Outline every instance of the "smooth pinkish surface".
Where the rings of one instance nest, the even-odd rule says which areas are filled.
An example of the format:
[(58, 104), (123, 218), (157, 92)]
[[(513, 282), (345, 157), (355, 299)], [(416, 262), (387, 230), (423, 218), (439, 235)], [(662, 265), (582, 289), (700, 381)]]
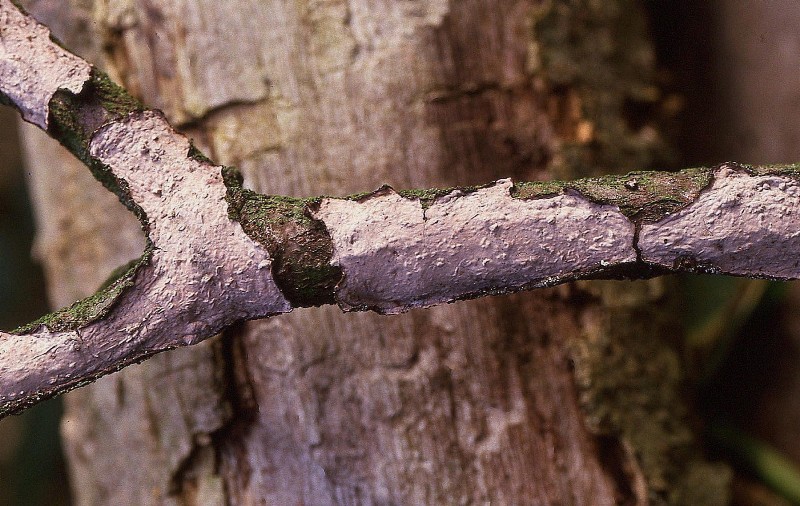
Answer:
[(639, 246), (644, 260), (671, 268), (682, 261), (699, 262), (707, 269), (737, 275), (770, 277), (787, 279), (800, 277), (800, 185), (795, 178), (777, 175), (753, 176), (741, 171), (723, 167), (715, 172), (712, 186), (701, 193), (698, 199), (687, 207), (656, 223), (642, 225), (639, 240)]
[(344, 279), (337, 288), (337, 299), (344, 308), (373, 307), (385, 312), (396, 312), (412, 307), (424, 307), (487, 290), (548, 283), (549, 278), (585, 272), (599, 267), (636, 261), (633, 245), (634, 225), (614, 206), (595, 204), (577, 195), (570, 194), (531, 200), (515, 199), (510, 194), (511, 180), (500, 180), (493, 186), (465, 195), (458, 191), (437, 200), (425, 211), (419, 200), (410, 200), (393, 192), (368, 198), (362, 202), (334, 199), (324, 199), (315, 217), (324, 222), (333, 239), (334, 249), (333, 263), (343, 268)]

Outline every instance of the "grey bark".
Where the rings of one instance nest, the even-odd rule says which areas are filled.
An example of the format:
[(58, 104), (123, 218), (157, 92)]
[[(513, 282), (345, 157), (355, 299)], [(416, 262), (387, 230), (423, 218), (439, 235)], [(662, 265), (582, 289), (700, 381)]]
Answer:
[[(391, 317), (339, 314), (326, 309), (301, 310), (283, 318), (244, 325), (203, 346), (155, 358), (71, 395), (63, 425), (77, 502), (81, 503), (441, 503), (441, 502), (612, 504), (617, 501), (696, 503), (688, 494), (709, 492), (709, 502), (723, 500), (726, 474), (697, 460), (677, 390), (681, 379), (674, 351), (665, 337), (673, 324), (652, 303), (665, 304), (661, 280), (622, 289), (613, 284), (575, 286), (488, 301), (472, 301)], [(619, 119), (624, 99), (649, 100), (652, 58), (635, 3), (538, 5), (527, 3), (99, 3), (93, 6), (97, 45), (83, 49), (150, 105), (161, 108), (219, 162), (239, 164), (249, 184), (268, 194), (342, 194), (389, 182), (398, 187), (470, 184), (508, 175), (537, 179), (610, 165), (621, 169), (642, 167), (658, 155), (658, 132), (652, 127), (632, 130)], [(67, 258), (52, 252), (74, 243), (83, 219), (96, 228), (96, 202), (110, 202), (101, 215), (115, 231), (122, 229), (111, 198), (88, 182), (76, 182), (81, 212), (42, 207), (40, 248), (52, 274), (55, 304), (89, 293), (106, 273), (97, 270), (70, 282), (65, 272), (76, 272)], [(39, 202), (60, 202), (71, 183), (70, 168), (36, 173)], [(129, 259), (141, 252), (133, 232), (119, 245), (105, 245), (100, 235), (85, 241), (86, 255), (76, 265), (99, 265), (103, 247)], [(72, 20), (88, 19), (87, 6), (73, 3)], [(31, 4), (47, 15), (46, 2)]]

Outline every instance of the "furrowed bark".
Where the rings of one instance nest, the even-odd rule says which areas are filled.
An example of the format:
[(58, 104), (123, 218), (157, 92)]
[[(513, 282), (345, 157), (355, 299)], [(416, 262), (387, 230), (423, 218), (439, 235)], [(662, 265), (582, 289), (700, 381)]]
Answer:
[(504, 179), (481, 187), (396, 192), (388, 186), (367, 194), (341, 198), (321, 197), (305, 199), (262, 195), (243, 189), (234, 169), (216, 167), (170, 127), (160, 113), (146, 110), (101, 73), (51, 42), (46, 29), (18, 11), (8, 0), (0, 0), (3, 52), (0, 61), (0, 93), (30, 121), (47, 130), (83, 161), (139, 217), (149, 241), (143, 258), (95, 296), (13, 332), (0, 334), (0, 415), (18, 411), (35, 402), (77, 386), (163, 350), (199, 342), (233, 322), (284, 313), (296, 307), (335, 303), (345, 310), (369, 309), (388, 314), (483, 295), (511, 292), (589, 278), (642, 278), (673, 271), (714, 272), (781, 279), (798, 278), (796, 217), (799, 173), (796, 166), (754, 167), (731, 164), (670, 174), (645, 172), (570, 182), (516, 183)]

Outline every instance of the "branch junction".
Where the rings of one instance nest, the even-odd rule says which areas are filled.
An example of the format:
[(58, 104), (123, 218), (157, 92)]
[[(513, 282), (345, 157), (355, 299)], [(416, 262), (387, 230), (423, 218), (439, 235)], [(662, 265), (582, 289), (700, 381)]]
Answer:
[(296, 198), (258, 194), (244, 188), (235, 168), (215, 166), (168, 124), (161, 112), (147, 110), (100, 71), (63, 49), (49, 37), (49, 30), (18, 10), (10, 0), (0, 0), (0, 98), (60, 141), (137, 215), (147, 236), (147, 248), (141, 259), (124, 269), (97, 294), (10, 333), (0, 333), (0, 417), (168, 349), (200, 342), (234, 322), (286, 313), (296, 307), (337, 304), (344, 310), (371, 310), (389, 314), (474, 297), (550, 286), (578, 279), (633, 279), (681, 271), (719, 273), (784, 280), (800, 278), (800, 166), (755, 167), (731, 163), (673, 173), (643, 172), (566, 182), (515, 183), (506, 179), (478, 187), (407, 191), (383, 187), (373, 192), (347, 197)]

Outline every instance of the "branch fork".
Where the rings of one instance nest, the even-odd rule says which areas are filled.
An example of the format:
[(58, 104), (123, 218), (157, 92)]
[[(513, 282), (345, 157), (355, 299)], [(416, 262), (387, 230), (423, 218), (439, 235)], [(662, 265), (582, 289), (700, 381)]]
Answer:
[(795, 166), (753, 167), (730, 163), (711, 169), (692, 169), (673, 174), (646, 172), (568, 182), (514, 183), (507, 178), (481, 187), (399, 192), (387, 187), (360, 196), (301, 199), (257, 194), (243, 188), (235, 169), (217, 166), (197, 152), (186, 138), (173, 130), (160, 112), (147, 110), (103, 74), (50, 39), (49, 30), (18, 9), (10, 0), (0, 0), (0, 100), (19, 109), (24, 119), (47, 131), (80, 158), (140, 219), (149, 244), (142, 258), (93, 296), (9, 333), (0, 333), (0, 418), (170, 348), (198, 343), (236, 321), (268, 317), (303, 306), (337, 303), (344, 311), (365, 310), (392, 313), (479, 296), (547, 286), (586, 278), (643, 278), (675, 271), (711, 272), (775, 279), (800, 278), (800, 170)]

